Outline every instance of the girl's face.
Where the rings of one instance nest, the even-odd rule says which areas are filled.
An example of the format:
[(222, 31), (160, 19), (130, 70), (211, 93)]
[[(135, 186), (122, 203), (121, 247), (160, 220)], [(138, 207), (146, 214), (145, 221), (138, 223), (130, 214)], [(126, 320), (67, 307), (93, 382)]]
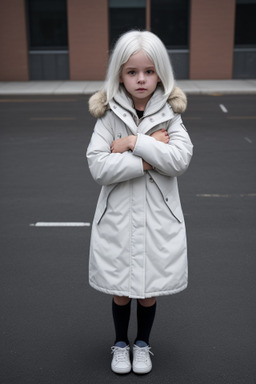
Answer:
[(120, 83), (123, 83), (128, 93), (129, 93), (133, 100), (135, 108), (137, 107), (144, 109), (151, 96), (156, 88), (157, 84), (160, 80), (156, 72), (154, 64), (143, 51), (141, 51), (131, 56), (130, 56), (129, 60), (123, 65), (121, 72), (120, 79)]

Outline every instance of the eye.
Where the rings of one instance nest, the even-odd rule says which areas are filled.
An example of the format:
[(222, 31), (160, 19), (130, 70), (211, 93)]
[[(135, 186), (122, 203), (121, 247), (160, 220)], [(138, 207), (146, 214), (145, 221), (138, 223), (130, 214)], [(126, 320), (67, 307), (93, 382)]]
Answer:
[(129, 71), (128, 72), (129, 75), (134, 75), (135, 73), (135, 71), (133, 70), (131, 70)]
[(153, 74), (154, 72), (154, 70), (147, 70), (146, 73), (149, 74)]

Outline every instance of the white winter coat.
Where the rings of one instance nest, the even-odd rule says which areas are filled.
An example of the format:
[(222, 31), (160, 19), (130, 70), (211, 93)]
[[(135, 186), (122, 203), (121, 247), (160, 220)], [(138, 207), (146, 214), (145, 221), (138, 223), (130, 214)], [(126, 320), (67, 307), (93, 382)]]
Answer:
[[(185, 224), (180, 202), (176, 177), (182, 174), (187, 168), (191, 160), (193, 147), (180, 115), (175, 113), (165, 97), (161, 88), (157, 89), (148, 103), (142, 119), (138, 119), (131, 100), (122, 87), (118, 94), (110, 103), (106, 111), (103, 102), (101, 94), (92, 97), (90, 104), (91, 109), (96, 116), (103, 115), (97, 121), (87, 152), (88, 165), (94, 180), (102, 186), (96, 209), (92, 227), (89, 266), (89, 282), (92, 287), (105, 293), (134, 298), (145, 298), (176, 293), (187, 287), (187, 250)], [(137, 135), (137, 141), (134, 150), (123, 153), (111, 153), (110, 147), (113, 140), (128, 135)], [(162, 128), (167, 129), (170, 139), (169, 144), (162, 143), (150, 136), (151, 133)], [(181, 104), (186, 100), (182, 92), (176, 88), (177, 98), (174, 94), (173, 100), (176, 110), (184, 109)], [(155, 168), (145, 172), (143, 169), (142, 158)]]

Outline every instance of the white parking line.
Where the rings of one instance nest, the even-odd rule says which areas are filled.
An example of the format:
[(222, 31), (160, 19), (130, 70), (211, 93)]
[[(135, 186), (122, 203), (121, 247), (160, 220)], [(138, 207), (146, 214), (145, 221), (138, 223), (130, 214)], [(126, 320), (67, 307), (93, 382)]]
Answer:
[(87, 222), (38, 222), (30, 224), (30, 226), (35, 227), (90, 227), (91, 225), (91, 223)]
[(241, 197), (256, 197), (256, 193), (249, 193), (245, 194), (196, 194), (196, 197), (211, 198), (224, 198)]
[(196, 194), (197, 197), (213, 198), (227, 198), (231, 196), (228, 194)]
[(252, 142), (252, 140), (247, 137), (244, 137), (244, 138), (247, 142), (251, 144)]
[(222, 104), (219, 105), (221, 109), (224, 113), (228, 113), (228, 111), (226, 107)]

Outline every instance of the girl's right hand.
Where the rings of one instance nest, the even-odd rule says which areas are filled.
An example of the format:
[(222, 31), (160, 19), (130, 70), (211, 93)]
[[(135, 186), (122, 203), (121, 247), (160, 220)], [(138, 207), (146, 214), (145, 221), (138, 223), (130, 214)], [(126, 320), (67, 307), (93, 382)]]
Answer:
[(137, 136), (133, 135), (129, 135), (129, 136), (124, 137), (113, 141), (110, 148), (112, 153), (123, 153), (129, 150), (131, 150), (133, 151), (137, 140)]
[(158, 141), (168, 144), (168, 143), (170, 139), (168, 133), (165, 129), (161, 129), (156, 131), (150, 135), (152, 137)]

